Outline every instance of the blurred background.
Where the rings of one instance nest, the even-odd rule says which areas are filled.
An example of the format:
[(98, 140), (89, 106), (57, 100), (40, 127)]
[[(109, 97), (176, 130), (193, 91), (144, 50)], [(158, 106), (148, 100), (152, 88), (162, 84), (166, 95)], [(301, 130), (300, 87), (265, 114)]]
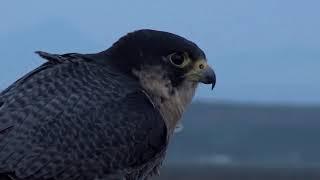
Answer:
[(177, 134), (170, 146), (167, 160), (159, 179), (219, 179), (223, 180), (240, 179), (320, 179), (320, 173), (320, 71), (320, 10), (320, 0), (270, 0), (266, 1), (250, 0), (232, 0), (172, 1), (167, 0), (155, 1), (142, 0), (138, 1), (77, 1), (73, 0), (65, 1), (60, 0), (52, 1), (30, 0), (26, 1), (2, 0), (0, 6), (0, 90), (4, 88), (29, 71), (44, 62), (32, 52), (40, 50), (56, 53), (65, 53), (70, 52), (89, 53), (101, 51), (107, 48), (121, 36), (136, 29), (147, 28), (167, 31), (181, 35), (195, 42), (206, 52), (209, 62), (215, 69), (217, 76), (217, 87), (211, 92), (210, 87), (202, 85), (199, 89), (193, 103), (189, 108), (183, 119), (183, 130)]

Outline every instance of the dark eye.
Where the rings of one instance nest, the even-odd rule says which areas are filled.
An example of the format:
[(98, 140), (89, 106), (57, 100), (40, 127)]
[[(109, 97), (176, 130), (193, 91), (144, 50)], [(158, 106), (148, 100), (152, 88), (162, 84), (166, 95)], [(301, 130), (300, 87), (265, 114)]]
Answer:
[(183, 65), (183, 64), (185, 60), (185, 58), (182, 53), (175, 53), (170, 56), (170, 61), (175, 65), (179, 66)]

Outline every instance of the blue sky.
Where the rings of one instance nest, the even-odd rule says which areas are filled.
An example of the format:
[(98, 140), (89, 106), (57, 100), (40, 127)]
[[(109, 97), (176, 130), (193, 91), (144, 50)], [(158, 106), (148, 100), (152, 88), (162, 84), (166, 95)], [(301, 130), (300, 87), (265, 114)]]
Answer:
[(235, 0), (171, 1), (167, 0), (155, 1), (142, 0), (138, 1), (77, 1), (73, 0), (65, 1), (60, 0), (52, 1), (31, 0), (25, 1), (3, 0), (0, 7), (0, 71), (0, 88), (4, 88), (16, 79), (37, 66), (44, 62), (33, 53), (36, 49), (58, 53), (74, 52), (87, 53), (100, 51), (106, 49), (121, 36), (130, 31), (142, 28), (149, 28), (168, 31), (181, 35), (197, 43), (206, 53), (210, 63), (216, 71), (218, 80), (217, 88), (211, 92), (209, 86), (202, 85), (195, 98), (205, 100), (228, 100), (242, 102), (307, 104), (312, 103), (320, 104), (320, 10), (320, 1), (312, 0), (270, 0), (266, 1), (250, 0)]

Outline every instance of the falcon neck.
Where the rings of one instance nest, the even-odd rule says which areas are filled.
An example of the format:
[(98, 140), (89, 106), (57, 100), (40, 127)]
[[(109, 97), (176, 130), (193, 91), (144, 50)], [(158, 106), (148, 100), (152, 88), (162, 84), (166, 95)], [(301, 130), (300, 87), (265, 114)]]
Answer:
[(133, 73), (139, 80), (140, 84), (145, 92), (156, 108), (158, 108), (160, 112), (166, 123), (168, 129), (171, 135), (178, 123), (181, 119), (183, 113), (187, 107), (190, 103), (194, 95), (195, 91), (197, 87), (197, 83), (186, 81), (182, 82), (179, 86), (173, 87), (169, 79), (165, 78), (163, 68), (159, 66), (155, 67), (140, 68), (144, 70), (134, 70)]

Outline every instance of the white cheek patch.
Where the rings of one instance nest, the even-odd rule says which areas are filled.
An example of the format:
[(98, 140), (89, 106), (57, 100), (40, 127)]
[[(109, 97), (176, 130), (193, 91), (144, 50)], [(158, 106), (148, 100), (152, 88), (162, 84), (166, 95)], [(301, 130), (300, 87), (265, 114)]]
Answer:
[(138, 77), (141, 85), (147, 92), (154, 96), (161, 97), (168, 99), (170, 98), (170, 92), (172, 91), (171, 82), (168, 78), (164, 78), (166, 74), (163, 69), (159, 66), (143, 66), (141, 71), (135, 70), (132, 71), (134, 75)]
[(133, 70), (132, 73), (138, 78), (143, 89), (154, 106), (158, 108), (164, 120), (169, 131), (169, 135), (183, 131), (183, 126), (180, 121), (183, 113), (186, 107), (191, 101), (197, 87), (197, 83), (189, 81), (183, 81), (179, 87), (172, 87), (170, 79), (166, 76), (166, 72), (164, 70), (161, 66), (145, 66), (138, 70)]

